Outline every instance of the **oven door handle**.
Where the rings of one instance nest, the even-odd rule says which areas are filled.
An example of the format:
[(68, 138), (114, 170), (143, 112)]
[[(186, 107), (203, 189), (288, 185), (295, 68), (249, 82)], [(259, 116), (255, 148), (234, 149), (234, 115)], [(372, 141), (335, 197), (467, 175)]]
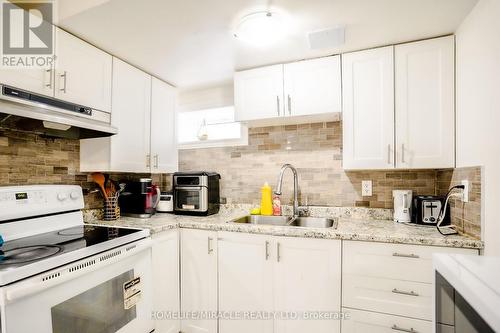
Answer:
[(179, 186), (175, 187), (176, 192), (178, 190), (198, 191), (199, 191), (203, 189), (205, 187), (201, 186), (184, 186), (182, 187)]
[[(115, 263), (152, 247), (152, 240), (148, 238), (140, 241), (135, 244), (129, 244), (95, 255), (91, 257), (68, 264), (64, 268), (60, 268), (41, 274), (32, 281), (28, 280), (19, 286), (10, 286), (5, 293), (7, 302), (13, 302), (19, 299), (32, 295), (90, 273), (110, 264)], [(88, 263), (94, 259), (96, 264), (91, 264), (83, 268), (71, 270), (72, 267)], [(106, 257), (106, 252), (117, 252), (120, 248), (123, 253), (119, 255)], [(53, 275), (45, 281), (39, 279)], [(100, 260), (104, 257), (106, 259)]]

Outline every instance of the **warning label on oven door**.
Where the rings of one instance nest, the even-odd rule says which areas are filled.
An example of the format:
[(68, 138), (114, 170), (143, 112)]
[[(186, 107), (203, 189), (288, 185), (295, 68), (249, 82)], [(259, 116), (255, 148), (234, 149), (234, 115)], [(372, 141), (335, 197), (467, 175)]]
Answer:
[(139, 301), (140, 301), (142, 292), (141, 290), (142, 286), (141, 284), (141, 280), (140, 276), (126, 282), (123, 284), (124, 306), (125, 309), (129, 309), (136, 305)]

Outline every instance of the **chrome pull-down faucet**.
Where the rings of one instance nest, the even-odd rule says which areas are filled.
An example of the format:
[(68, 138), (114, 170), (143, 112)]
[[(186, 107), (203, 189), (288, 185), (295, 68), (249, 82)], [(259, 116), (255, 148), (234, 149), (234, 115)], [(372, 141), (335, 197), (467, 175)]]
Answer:
[(284, 164), (281, 169), (280, 172), (276, 189), (274, 193), (277, 195), (281, 195), (282, 193), (282, 188), (283, 176), (286, 169), (290, 169), (292, 171), (294, 179), (294, 186), (293, 209), (293, 219), (288, 223), (291, 224), (299, 215), (298, 190), (299, 186), (298, 185), (298, 177), (297, 170), (290, 164)]

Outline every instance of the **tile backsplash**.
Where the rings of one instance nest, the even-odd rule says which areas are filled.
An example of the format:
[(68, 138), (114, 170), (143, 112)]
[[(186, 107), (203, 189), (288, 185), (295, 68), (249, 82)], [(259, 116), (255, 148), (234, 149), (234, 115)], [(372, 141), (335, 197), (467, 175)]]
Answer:
[(455, 197), (450, 197), (450, 209), (453, 224), (457, 226), (461, 233), (467, 234), (479, 239), (481, 238), (481, 217), (482, 183), (481, 179), (483, 170), (479, 167), (469, 167), (467, 168), (458, 168), (451, 170), (438, 170), (437, 174), (436, 191), (438, 195), (445, 195), (451, 186), (461, 184), (461, 180), (468, 180), (469, 184), (469, 202), (465, 203), (459, 198)]
[[(340, 122), (329, 122), (298, 125), (293, 125), (253, 128), (249, 129), (249, 146), (181, 150), (179, 156), (179, 166), (181, 171), (207, 170), (220, 172), (222, 178), (221, 195), (231, 203), (259, 203), (261, 185), (267, 181), (274, 189), (281, 166), (288, 162), (297, 168), (299, 176), (300, 200), (302, 204), (337, 206), (359, 206), (375, 208), (393, 208), (392, 189), (411, 189), (417, 194), (435, 194), (436, 170), (398, 171), (343, 171), (342, 166), (342, 135)], [(287, 171), (284, 180), (283, 200), (286, 204), (291, 202), (293, 187), (292, 173)], [(361, 180), (373, 180), (373, 195), (369, 197), (361, 196)]]
[[(260, 199), (260, 188), (266, 180), (274, 188), (282, 165), (288, 162), (297, 168), (299, 176), (299, 197), (301, 204), (332, 206), (351, 206), (377, 208), (393, 208), (392, 189), (411, 189), (414, 195), (442, 195), (453, 184), (464, 179), (470, 179), (472, 191), (469, 203), (464, 205), (455, 200), (451, 203), (452, 207), (451, 211), (453, 223), (460, 226), (461, 231), (478, 238), (480, 234), (480, 223), (481, 171), (479, 167), (463, 169), (425, 170), (347, 171), (342, 169), (342, 130), (341, 122), (320, 123), (253, 128), (249, 128), (249, 146), (244, 146), (181, 150), (179, 154), (179, 168), (183, 171), (205, 170), (219, 172), (221, 176), (221, 196), (226, 198), (228, 203), (245, 203), (258, 204)], [(293, 182), (291, 172), (286, 170), (282, 201), (291, 204), (293, 189)], [(372, 196), (364, 198), (361, 194), (361, 180), (372, 180)]]
[[(102, 208), (102, 196), (98, 193), (88, 193), (96, 188), (89, 173), (79, 173), (79, 151), (80, 147), (79, 140), (49, 138), (32, 133), (7, 129), (0, 129), (0, 186), (9, 185), (50, 184), (77, 184), (83, 187), (85, 195), (85, 208)], [(164, 180), (169, 183), (164, 186), (170, 186), (168, 177), (164, 177), (160, 175), (140, 174), (112, 174), (111, 178), (117, 180), (128, 180), (152, 176), (157, 183)]]
[[(294, 165), (299, 172), (300, 198), (301, 204), (344, 207), (393, 208), (392, 189), (411, 189), (416, 194), (443, 194), (451, 185), (468, 178), (471, 185), (470, 203), (463, 204), (457, 200), (452, 200), (452, 220), (463, 232), (476, 237), (480, 237), (481, 205), (481, 168), (471, 168), (443, 170), (369, 171), (343, 171), (342, 166), (342, 135), (340, 122), (319, 123), (253, 128), (249, 129), (249, 146), (244, 146), (183, 150), (179, 150), (179, 167), (181, 171), (207, 170), (220, 172), (221, 176), (221, 196), (227, 199), (227, 203), (239, 203), (258, 204), (260, 199), (260, 188), (266, 180), (274, 189), (282, 164), (287, 163)], [(102, 199), (99, 193), (87, 193), (96, 188), (89, 174), (79, 172), (79, 140), (49, 138), (36, 134), (0, 128), (0, 185), (43, 184), (78, 184), (84, 188), (86, 208), (102, 208)], [(150, 176), (165, 189), (171, 186), (170, 175), (130, 174), (111, 174), (112, 179), (123, 180)], [(284, 181), (283, 203), (291, 203), (293, 184), (291, 172), (287, 171)], [(373, 195), (365, 198), (361, 194), (361, 180), (373, 180)]]

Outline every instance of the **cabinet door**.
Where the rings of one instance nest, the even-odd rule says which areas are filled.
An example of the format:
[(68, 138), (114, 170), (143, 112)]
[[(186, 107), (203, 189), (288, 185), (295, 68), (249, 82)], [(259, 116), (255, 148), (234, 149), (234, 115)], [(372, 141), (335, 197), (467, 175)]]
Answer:
[(343, 169), (389, 169), (394, 167), (394, 85), (393, 46), (351, 53), (342, 56), (343, 104)]
[(275, 333), (300, 333), (305, 332), (328, 333), (340, 332), (340, 321), (335, 318), (328, 320), (318, 319), (314, 316), (323, 313), (340, 313), (341, 287), (341, 241), (337, 240), (307, 239), (280, 237), (276, 237), (276, 261), (274, 267), (275, 311), (287, 311), (311, 317), (299, 317), (295, 319), (276, 319), (275, 324)]
[(151, 76), (132, 66), (114, 57), (113, 64), (113, 110), (111, 120), (112, 125), (118, 128), (118, 134), (111, 137), (111, 169), (115, 171), (126, 172), (150, 172), (150, 136), (151, 92)]
[(284, 115), (283, 86), (283, 65), (274, 65), (235, 73), (234, 82), (235, 115), (236, 121), (245, 121), (265, 119), (278, 117)]
[(152, 259), (153, 281), (153, 288), (154, 292), (153, 297), (153, 317), (155, 319), (155, 332), (160, 333), (177, 333), (180, 329), (180, 321), (177, 319), (167, 319), (169, 314), (174, 314), (180, 312), (180, 291), (179, 268), (179, 241), (178, 230), (170, 231), (153, 235)]
[[(188, 312), (200, 315), (204, 312), (217, 312), (217, 232), (191, 229), (181, 229), (181, 309), (184, 313)], [(192, 318), (187, 318), (181, 321), (181, 331), (184, 333), (217, 333), (217, 319), (203, 318), (198, 319)]]
[(340, 56), (331, 56), (322, 58), (291, 63), (284, 65), (284, 86), (285, 108), (285, 115), (290, 116), (300, 116), (341, 112), (341, 79)]
[(56, 75), (55, 79), (56, 83), (55, 96), (56, 98), (90, 107), (111, 113), (112, 56), (104, 52), (76, 37), (58, 28), (56, 31)]
[[(49, 64), (44, 68), (35, 68), (31, 69), (11, 68), (0, 67), (0, 83), (31, 92), (48, 96), (53, 98), (54, 92), (54, 84), (53, 65)], [(53, 25), (53, 41), (55, 34), (55, 28)]]
[(454, 129), (455, 125), (454, 106), (454, 36), (433, 39), (395, 46), (395, 65), (396, 139), (397, 154), (396, 167), (401, 168), (441, 168), (454, 167), (455, 161)]
[[(218, 243), (219, 269), (219, 311), (228, 311), (242, 313), (248, 311), (257, 313), (262, 312), (271, 312), (273, 308), (273, 292), (272, 283), (273, 265), (271, 255), (271, 236), (257, 235), (240, 233), (220, 232)], [(219, 333), (253, 333), (257, 332), (264, 333), (273, 333), (273, 319), (262, 320), (246, 319), (242, 318), (235, 320), (219, 320)]]
[(156, 173), (169, 173), (176, 172), (178, 168), (178, 163), (175, 130), (175, 113), (176, 93), (175, 88), (153, 77), (152, 80), (151, 120), (151, 153), (152, 159), (151, 168), (151, 172)]
[(38, 68), (36, 69), (0, 69), (0, 83), (31, 92), (45, 95), (51, 97), (53, 96), (53, 74), (52, 67), (48, 67), (43, 69)]

